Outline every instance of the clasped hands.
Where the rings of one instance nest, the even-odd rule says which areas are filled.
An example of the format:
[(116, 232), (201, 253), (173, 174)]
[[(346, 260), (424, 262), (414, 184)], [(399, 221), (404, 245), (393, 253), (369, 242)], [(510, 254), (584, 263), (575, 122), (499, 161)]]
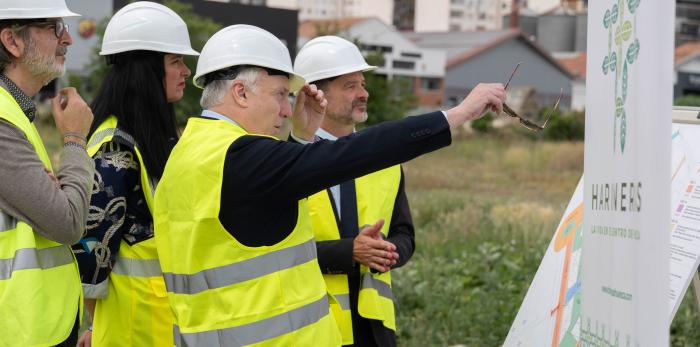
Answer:
[(396, 251), (396, 246), (392, 243), (383, 239), (380, 230), (384, 224), (384, 220), (380, 220), (372, 225), (363, 227), (359, 234), (355, 238), (353, 242), (353, 260), (356, 262), (382, 273), (389, 271), (392, 265), (396, 265), (399, 255)]

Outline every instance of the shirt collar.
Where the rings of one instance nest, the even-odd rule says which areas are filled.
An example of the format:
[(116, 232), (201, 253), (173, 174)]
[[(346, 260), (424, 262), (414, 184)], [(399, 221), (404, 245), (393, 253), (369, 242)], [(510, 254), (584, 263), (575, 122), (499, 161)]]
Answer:
[[(324, 139), (334, 141), (338, 139), (336, 136), (328, 132), (322, 128), (318, 128), (316, 135), (317, 136), (322, 139)], [(353, 129), (353, 133), (356, 132), (356, 129)]]
[(3, 74), (0, 73), (0, 80), (5, 88), (15, 100), (18, 104), (23, 112), (28, 118), (31, 123), (35, 119), (36, 111), (36, 106), (32, 100), (12, 81)]
[(242, 128), (240, 125), (231, 119), (225, 116), (213, 111), (204, 109), (206, 110), (203, 110), (201, 116), (207, 118), (221, 120), (223, 120)]

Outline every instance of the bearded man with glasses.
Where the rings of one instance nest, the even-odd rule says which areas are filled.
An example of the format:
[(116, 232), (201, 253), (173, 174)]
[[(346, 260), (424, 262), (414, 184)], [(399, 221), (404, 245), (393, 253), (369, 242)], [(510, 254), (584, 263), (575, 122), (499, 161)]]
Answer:
[(60, 168), (54, 173), (44, 145), (33, 123), (36, 115), (36, 107), (32, 99), (42, 87), (65, 73), (65, 55), (72, 39), (61, 17), (79, 16), (67, 8), (64, 0), (4, 0), (0, 13), (0, 154), (3, 158), (0, 162), (0, 346), (75, 346), (82, 302), (79, 273), (69, 246), (79, 240), (86, 224), (94, 171), (92, 161), (85, 149), (85, 138), (93, 118), (91, 110), (73, 88), (61, 90), (60, 95), (52, 100), (53, 114), (57, 128), (63, 134), (64, 144), (60, 157)]

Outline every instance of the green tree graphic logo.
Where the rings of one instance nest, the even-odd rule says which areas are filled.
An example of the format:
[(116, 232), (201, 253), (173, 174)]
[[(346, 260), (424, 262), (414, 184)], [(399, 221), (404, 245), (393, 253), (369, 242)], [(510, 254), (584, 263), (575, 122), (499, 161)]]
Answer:
[[(619, 140), (620, 152), (624, 154), (627, 129), (627, 113), (625, 107), (629, 80), (628, 65), (632, 65), (637, 58), (640, 50), (640, 43), (636, 35), (636, 17), (635, 13), (640, 4), (641, 0), (620, 0), (606, 11), (603, 18), (603, 25), (608, 31), (608, 51), (603, 60), (602, 69), (604, 75), (615, 74), (615, 108), (613, 138), (613, 152), (616, 151), (618, 140), (618, 122), (619, 124)], [(625, 19), (626, 8), (633, 17), (629, 20)]]

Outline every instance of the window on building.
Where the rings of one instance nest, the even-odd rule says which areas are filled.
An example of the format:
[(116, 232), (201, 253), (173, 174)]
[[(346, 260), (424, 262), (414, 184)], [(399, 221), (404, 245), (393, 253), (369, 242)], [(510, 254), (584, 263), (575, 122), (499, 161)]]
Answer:
[(682, 23), (680, 28), (680, 32), (681, 34), (690, 35), (696, 35), (700, 34), (699, 26), (697, 24), (683, 23)]
[(421, 58), (422, 56), (422, 54), (421, 53), (405, 52), (401, 52), (401, 56), (403, 57), (416, 58)]
[(452, 31), (461, 31), (461, 26), (458, 24), (450, 24), (449, 26), (449, 30)]
[(420, 85), (422, 90), (426, 90), (431, 91), (439, 90), (441, 86), (441, 79), (439, 78), (421, 78), (420, 81)]
[(463, 17), (464, 13), (462, 11), (456, 10), (451, 10), (450, 13), (450, 17), (453, 18), (459, 18)]
[(464, 4), (464, 0), (451, 0), (451, 3), (454, 4), (460, 5)]
[(393, 48), (391, 46), (373, 45), (361, 44), (361, 49), (365, 51), (372, 52), (391, 53), (393, 52)]
[(393, 60), (392, 63), (392, 67), (396, 69), (414, 69), (415, 67), (415, 63), (411, 61)]

